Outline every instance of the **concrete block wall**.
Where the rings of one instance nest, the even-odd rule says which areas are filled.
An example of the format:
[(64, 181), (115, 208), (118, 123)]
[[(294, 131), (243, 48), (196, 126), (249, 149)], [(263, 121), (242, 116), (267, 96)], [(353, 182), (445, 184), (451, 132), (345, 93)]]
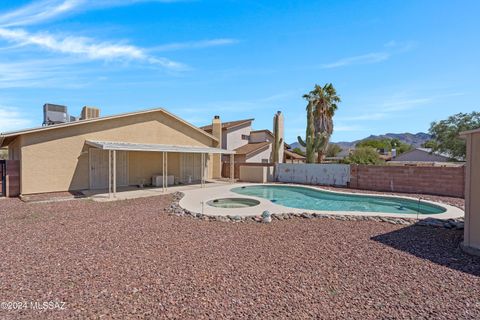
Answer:
[(457, 197), (464, 197), (465, 193), (465, 167), (418, 167), (396, 166), (351, 165), (350, 180), (349, 188), (369, 190), (429, 194)]
[(258, 183), (265, 183), (274, 181), (273, 172), (274, 166), (240, 166), (240, 170), (239, 177), (240, 181)]
[[(244, 162), (244, 163), (235, 162), (234, 167), (234, 178), (239, 180), (240, 176), (240, 167), (243, 166), (250, 166), (259, 167), (257, 166), (264, 167), (274, 167), (274, 163), (248, 163)], [(230, 178), (230, 163), (228, 162), (223, 162), (222, 167), (222, 177), (225, 178)]]
[(320, 185), (346, 186), (350, 180), (350, 166), (347, 164), (309, 164), (281, 163), (277, 165), (277, 181), (281, 182)]

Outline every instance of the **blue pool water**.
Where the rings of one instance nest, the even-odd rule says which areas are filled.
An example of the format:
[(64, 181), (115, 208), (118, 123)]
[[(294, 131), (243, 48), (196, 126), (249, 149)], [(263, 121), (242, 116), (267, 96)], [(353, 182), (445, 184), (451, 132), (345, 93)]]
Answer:
[(401, 214), (438, 214), (447, 211), (443, 207), (420, 201), (398, 198), (364, 195), (357, 195), (329, 192), (304, 187), (290, 186), (258, 185), (257, 186), (237, 187), (230, 191), (243, 195), (261, 197), (269, 200), (274, 203), (288, 207), (303, 209), (327, 211), (348, 211), (371, 212), (377, 212)]

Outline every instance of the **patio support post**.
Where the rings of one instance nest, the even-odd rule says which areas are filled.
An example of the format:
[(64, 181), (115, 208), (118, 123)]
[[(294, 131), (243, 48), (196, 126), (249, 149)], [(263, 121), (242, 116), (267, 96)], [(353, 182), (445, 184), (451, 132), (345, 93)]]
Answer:
[(203, 188), (205, 185), (205, 179), (204, 175), (205, 171), (205, 154), (203, 153), (201, 153), (201, 187)]
[(116, 198), (116, 184), (117, 186), (116, 179), (116, 150), (113, 150), (113, 197)]
[(165, 192), (165, 152), (162, 152), (162, 192)]
[(108, 188), (109, 198), (112, 198), (112, 177), (111, 160), (111, 150), (108, 150)]
[(234, 161), (234, 154), (230, 154), (230, 182), (233, 183), (234, 183), (234, 168), (235, 170)]
[(165, 173), (164, 177), (165, 181), (165, 191), (168, 191), (168, 152), (166, 152), (165, 155)]

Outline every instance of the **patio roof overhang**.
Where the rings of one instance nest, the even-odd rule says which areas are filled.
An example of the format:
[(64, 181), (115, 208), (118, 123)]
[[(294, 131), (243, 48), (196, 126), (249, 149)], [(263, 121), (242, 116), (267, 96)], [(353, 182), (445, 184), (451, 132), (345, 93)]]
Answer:
[(86, 144), (99, 149), (106, 150), (129, 151), (161, 152), (195, 153), (212, 154), (235, 154), (235, 151), (225, 149), (209, 147), (187, 146), (183, 146), (160, 144), (148, 144), (138, 143), (122, 142), (102, 141), (98, 141), (86, 140)]

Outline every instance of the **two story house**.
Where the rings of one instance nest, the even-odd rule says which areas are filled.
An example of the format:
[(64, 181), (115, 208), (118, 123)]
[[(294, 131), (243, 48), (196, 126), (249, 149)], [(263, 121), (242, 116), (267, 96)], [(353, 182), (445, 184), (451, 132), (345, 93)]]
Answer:
[[(210, 125), (200, 127), (208, 133), (212, 133), (214, 123), (221, 125), (222, 137), (221, 146), (225, 149), (235, 151), (235, 163), (269, 163), (273, 162), (273, 150), (274, 134), (269, 129), (259, 130), (252, 130), (253, 118), (241, 120), (226, 122), (221, 123), (219, 117), (215, 115), (214, 122)], [(282, 148), (279, 155), (280, 162), (284, 162), (284, 151)], [(283, 139), (283, 116), (279, 113), (281, 117), (281, 139)], [(224, 162), (229, 162), (229, 157), (227, 156), (221, 159)]]

